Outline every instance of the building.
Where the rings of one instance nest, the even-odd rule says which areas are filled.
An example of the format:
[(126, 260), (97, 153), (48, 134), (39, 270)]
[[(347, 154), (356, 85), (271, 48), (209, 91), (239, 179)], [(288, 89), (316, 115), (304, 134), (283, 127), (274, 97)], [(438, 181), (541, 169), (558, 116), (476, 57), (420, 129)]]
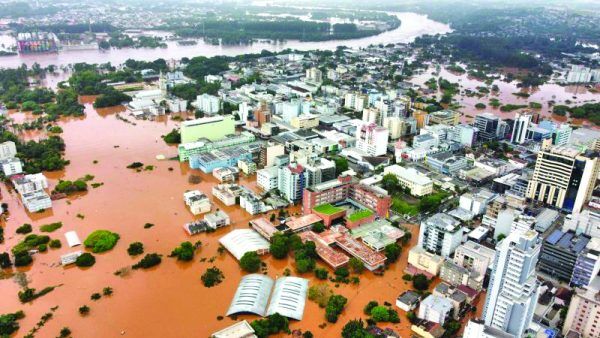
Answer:
[[(212, 171), (213, 177), (214, 177), (221, 182), (235, 182), (239, 177), (239, 172), (240, 170), (236, 167), (219, 167), (221, 168), (216, 168)], [(242, 160), (238, 160), (238, 164), (240, 161)]]
[(323, 75), (322, 71), (315, 67), (312, 67), (306, 70), (306, 81), (309, 82), (317, 83), (319, 84), (323, 82)]
[(467, 324), (463, 333), (463, 338), (519, 338), (511, 334), (505, 332), (496, 328), (485, 325), (483, 321), (475, 320), (470, 320)]
[(600, 272), (600, 238), (592, 238), (585, 249), (578, 256), (573, 269), (573, 273), (571, 277), (570, 284), (574, 286), (587, 287)]
[(388, 130), (373, 123), (364, 124), (357, 129), (356, 138), (356, 148), (369, 156), (381, 156), (386, 154), (389, 134)]
[(22, 163), (19, 158), (7, 158), (9, 159), (0, 160), (0, 165), (1, 165), (4, 176), (9, 177), (13, 175), (19, 174), (23, 172), (23, 168)]
[(306, 187), (310, 187), (320, 183), (332, 180), (336, 178), (336, 171), (335, 162), (331, 160), (324, 158), (313, 156), (307, 157), (297, 158), (297, 163), (303, 167), (305, 171), (306, 179)]
[(580, 212), (583, 206), (591, 197), (600, 168), (597, 152), (587, 151), (583, 153), (572, 147), (559, 146), (538, 152), (537, 159), (532, 177), (529, 182), (526, 195), (527, 198), (545, 203), (569, 212)]
[[(598, 296), (600, 292), (600, 277), (596, 275), (590, 285), (586, 287), (576, 288), (569, 307), (562, 331), (567, 337), (578, 337), (587, 338), (598, 337), (600, 334), (598, 324), (600, 320), (600, 297)], [(570, 331), (579, 335), (567, 336)]]
[(429, 295), (420, 303), (418, 314), (418, 318), (443, 325), (448, 318), (451, 317), (451, 313), (453, 309), (453, 305), (447, 298), (433, 295)]
[(209, 198), (203, 193), (198, 190), (191, 190), (193, 191), (188, 191), (183, 194), (185, 204), (189, 207), (193, 215), (196, 215), (208, 212), (211, 210), (211, 204)]
[(422, 221), (420, 229), (418, 245), (428, 251), (444, 257), (450, 257), (454, 251), (462, 242), (463, 229), (459, 221), (446, 214), (438, 213)]
[(214, 213), (213, 213), (205, 215), (204, 220), (207, 223), (208, 227), (214, 230), (228, 225), (230, 224), (230, 219), (228, 215), (224, 212), (220, 210), (218, 210)]
[(487, 207), (498, 195), (486, 189), (482, 188), (483, 189), (478, 189), (472, 192), (468, 192), (462, 195), (459, 199), (459, 206), (460, 208), (468, 211), (474, 215), (483, 215), (485, 212)]
[(480, 274), (455, 263), (447, 259), (442, 265), (440, 271), (440, 278), (444, 281), (448, 283), (453, 286), (465, 285), (475, 290), (481, 290), (483, 287), (484, 275), (480, 275)]
[(48, 188), (48, 182), (46, 178), (42, 172), (37, 174), (23, 175), (17, 175), (13, 176), (12, 181), (16, 191), (21, 195), (34, 192), (43, 190)]
[(74, 264), (79, 256), (80, 256), (84, 253), (81, 251), (77, 251), (69, 253), (60, 256), (61, 264), (62, 266), (66, 266), (72, 264)]
[(469, 240), (456, 248), (453, 260), (455, 264), (461, 266), (477, 273), (482, 276), (485, 276), (488, 270), (491, 266), (493, 262), (495, 254), (495, 250), (491, 249)]
[(429, 114), (429, 124), (433, 125), (436, 124), (453, 126), (458, 124), (460, 117), (460, 113), (456, 111), (450, 110), (442, 110), (434, 112)]
[(181, 127), (181, 144), (195, 142), (202, 138), (205, 138), (211, 141), (218, 140), (235, 133), (235, 122), (232, 115), (228, 115), (224, 116), (220, 116), (206, 117), (182, 122)]
[(485, 325), (501, 330), (518, 337), (523, 337), (532, 320), (538, 297), (540, 283), (537, 279), (535, 269), (541, 250), (541, 242), (536, 231), (530, 230), (526, 232), (516, 232), (512, 233), (497, 245), (495, 257), (483, 313)]
[(271, 244), (255, 231), (250, 229), (235, 229), (219, 239), (219, 242), (239, 261), (246, 252), (255, 252), (260, 255), (268, 253), (270, 245)]
[(218, 97), (210, 95), (205, 93), (197, 96), (196, 101), (192, 102), (191, 105), (202, 112), (206, 114), (213, 115), (218, 113), (221, 109), (221, 99)]
[[(328, 181), (306, 188), (303, 195), (303, 201), (302, 205), (304, 214), (312, 213), (315, 207), (327, 204), (333, 204), (350, 199), (374, 211), (380, 217), (386, 217), (391, 205), (391, 198), (385, 190), (372, 186), (363, 185), (357, 182), (350, 176), (344, 176), (340, 175), (338, 178)], [(330, 220), (326, 219), (324, 223), (329, 224)]]
[(426, 162), (430, 169), (446, 175), (451, 175), (456, 173), (460, 170), (467, 167), (469, 162), (466, 157), (462, 156), (455, 155), (449, 152), (440, 152), (426, 156)]
[(55, 34), (50, 32), (26, 32), (24, 33), (19, 33), (17, 36), (17, 49), (20, 54), (47, 53), (56, 52), (58, 51), (60, 42)]
[(243, 320), (212, 334), (210, 338), (257, 338), (254, 330), (250, 324), (245, 320)]
[(430, 178), (413, 168), (407, 168), (397, 165), (392, 165), (384, 168), (384, 174), (392, 174), (397, 177), (400, 185), (404, 188), (408, 188), (411, 195), (420, 197), (426, 195), (433, 193), (433, 182)]
[(290, 120), (290, 124), (293, 128), (300, 129), (310, 129), (318, 127), (319, 123), (319, 117), (318, 115), (308, 114), (304, 114), (294, 117)]
[(246, 175), (253, 175), (257, 170), (257, 166), (255, 162), (251, 160), (245, 159), (240, 159), (237, 164), (238, 168)]
[(471, 148), (476, 144), (478, 136), (478, 129), (470, 125), (461, 124), (453, 127), (447, 136), (449, 140), (456, 142), (462, 145), (462, 146)]
[(411, 331), (412, 333), (411, 337), (418, 338), (441, 338), (444, 336), (445, 330), (440, 324), (432, 322), (425, 320), (420, 320), (416, 323), (411, 325)]
[(483, 142), (487, 142), (497, 140), (500, 127), (500, 119), (496, 116), (490, 113), (483, 113), (476, 116), (473, 124), (478, 130), (478, 140)]
[(245, 189), (236, 184), (219, 184), (212, 187), (212, 195), (217, 199), (227, 206), (231, 206), (236, 204), (238, 199)]
[(306, 186), (307, 178), (304, 168), (300, 165), (296, 163), (290, 163), (289, 165), (278, 168), (278, 189), (284, 198), (288, 200), (291, 203), (296, 203), (302, 200), (302, 195), (303, 191)]
[(543, 241), (541, 254), (539, 258), (539, 262), (538, 267), (539, 271), (561, 281), (567, 282), (571, 280), (576, 261), (578, 257), (584, 250), (591, 239), (588, 235), (577, 235), (572, 231), (567, 231), (555, 230)]
[(420, 295), (414, 291), (410, 290), (408, 290), (404, 292), (396, 299), (396, 306), (403, 310), (407, 312), (411, 311), (415, 309), (419, 303), (420, 299)]
[[(409, 251), (408, 258), (409, 270), (407, 273), (417, 274), (422, 273), (426, 275), (431, 278), (439, 274), (439, 272), (444, 261), (444, 258), (426, 251), (422, 247), (416, 246)], [(415, 271), (410, 271), (411, 267)]]
[(23, 204), (30, 213), (41, 211), (52, 207), (52, 202), (50, 196), (43, 190), (39, 190), (33, 192), (25, 193), (21, 195), (21, 199)]
[(245, 144), (207, 151), (189, 158), (189, 164), (192, 169), (197, 169), (201, 170), (205, 173), (210, 173), (219, 168), (228, 167), (232, 170), (240, 171), (236, 168), (239, 160), (250, 160), (254, 161), (259, 155), (264, 146), (264, 141), (257, 141), (255, 142)]
[(511, 143), (520, 144), (524, 143), (526, 139), (527, 130), (528, 130), (531, 123), (532, 118), (532, 114), (525, 114), (517, 113), (515, 116), (513, 130), (511, 136), (511, 140), (510, 138)]
[(250, 132), (243, 132), (238, 135), (226, 135), (225, 138), (213, 141), (205, 138), (202, 138), (195, 142), (183, 143), (178, 146), (179, 159), (181, 162), (188, 161), (190, 157), (197, 156), (210, 151), (235, 146), (247, 145), (256, 141), (256, 137)]
[(257, 171), (257, 186), (264, 191), (269, 191), (274, 190), (278, 188), (278, 180), (279, 168), (274, 166), (263, 169)]
[(0, 143), (0, 161), (10, 159), (15, 157), (17, 153), (16, 145), (14, 142), (10, 141), (5, 141), (7, 142)]

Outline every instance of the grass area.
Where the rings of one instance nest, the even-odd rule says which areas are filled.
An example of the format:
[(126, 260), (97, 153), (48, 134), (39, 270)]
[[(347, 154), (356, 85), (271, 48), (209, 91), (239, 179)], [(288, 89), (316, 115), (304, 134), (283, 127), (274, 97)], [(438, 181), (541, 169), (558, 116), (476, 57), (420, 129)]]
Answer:
[(449, 196), (449, 193), (444, 191), (437, 191), (432, 194), (422, 197), (418, 200), (414, 200), (400, 194), (394, 195), (392, 199), (392, 210), (401, 214), (407, 214), (413, 216), (419, 213), (430, 212), (436, 211), (439, 207), (443, 199)]
[(412, 216), (418, 214), (419, 210), (419, 208), (418, 203), (414, 204), (409, 202), (405, 199), (400, 196), (394, 196), (392, 200), (392, 210), (393, 210), (401, 214), (407, 214)]
[(348, 218), (349, 221), (353, 222), (366, 218), (370, 217), (373, 213), (374, 212), (368, 209), (363, 209), (361, 210), (356, 212), (349, 215)]
[(332, 204), (323, 204), (313, 208), (313, 210), (319, 213), (325, 214), (327, 215), (331, 215), (335, 214), (344, 210), (343, 208), (333, 206)]

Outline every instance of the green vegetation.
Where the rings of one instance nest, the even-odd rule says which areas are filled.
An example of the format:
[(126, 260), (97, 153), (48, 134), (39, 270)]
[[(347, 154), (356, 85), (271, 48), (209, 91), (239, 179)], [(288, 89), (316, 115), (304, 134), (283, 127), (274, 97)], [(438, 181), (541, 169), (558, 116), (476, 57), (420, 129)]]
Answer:
[(128, 254), (131, 256), (136, 256), (144, 253), (144, 248), (143, 243), (139, 242), (134, 242), (130, 244), (127, 250)]
[(477, 103), (476, 105), (475, 103), (475, 108), (478, 109), (485, 109), (487, 106), (483, 103)]
[(93, 253), (99, 253), (107, 251), (112, 249), (116, 244), (120, 237), (117, 233), (114, 233), (107, 230), (97, 230), (93, 232), (85, 239), (84, 244), (86, 248), (91, 248)]
[(262, 338), (268, 337), (270, 335), (275, 335), (281, 332), (290, 334), (289, 325), (289, 320), (285, 317), (277, 313), (275, 313), (264, 319), (255, 320), (250, 324), (254, 330), (257, 337)]
[(358, 274), (362, 273), (365, 269), (364, 263), (359, 259), (355, 257), (351, 257), (353, 258), (350, 258), (348, 265), (353, 272), (357, 274)]
[(49, 286), (51, 287), (46, 287), (38, 292), (36, 292), (36, 289), (27, 287), (21, 291), (18, 292), (18, 296), (21, 303), (31, 302), (32, 301), (53, 291), (56, 287), (54, 286)]
[(58, 338), (66, 338), (70, 337), (72, 332), (71, 331), (68, 327), (63, 327), (60, 331)]
[(327, 284), (323, 283), (324, 284), (317, 284), (310, 287), (308, 291), (308, 299), (318, 304), (320, 308), (325, 308), (330, 298), (334, 294), (330, 288)]
[(363, 209), (361, 210), (356, 212), (349, 215), (348, 218), (349, 221), (354, 222), (367, 218), (373, 215), (373, 211), (372, 211), (369, 209)]
[(90, 308), (86, 305), (80, 306), (78, 310), (80, 314), (84, 316), (88, 314), (89, 314), (90, 310)]
[(100, 299), (103, 296), (99, 293), (93, 293), (90, 298), (90, 299), (95, 301)]
[(94, 265), (96, 261), (95, 257), (92, 254), (88, 253), (84, 253), (78, 257), (75, 262), (76, 266), (81, 267), (90, 267)]
[(66, 180), (60, 180), (58, 184), (56, 186), (54, 190), (55, 192), (67, 194), (68, 195), (73, 193), (87, 191), (87, 184), (85, 181), (81, 180), (70, 181)]
[(529, 108), (536, 109), (540, 109), (542, 108), (542, 104), (538, 102), (535, 102), (531, 101), (533, 102), (529, 102)]
[(315, 223), (312, 227), (311, 230), (315, 232), (316, 233), (322, 233), (326, 228), (323, 222), (317, 222), (319, 223)]
[(515, 110), (526, 108), (529, 106), (525, 105), (521, 105), (509, 104), (505, 104), (500, 107), (500, 110), (503, 112), (511, 112)]
[(48, 245), (50, 248), (57, 249), (62, 247), (62, 244), (60, 240), (58, 239), (54, 239), (50, 241)]
[(12, 264), (9, 253), (5, 252), (1, 252), (3, 253), (0, 253), (0, 269), (4, 269), (9, 268), (13, 265)]
[(207, 269), (201, 277), (201, 280), (204, 286), (208, 288), (215, 286), (221, 283), (224, 278), (225, 278), (224, 275), (221, 270), (216, 267), (212, 267)]
[(152, 223), (145, 223), (144, 225), (144, 229), (148, 229), (154, 226), (154, 224)]
[(0, 143), (11, 141), (15, 142), (17, 148), (18, 158), (21, 159), (24, 165), (24, 171), (29, 174), (33, 174), (43, 171), (51, 171), (62, 170), (69, 162), (63, 159), (62, 154), (65, 148), (64, 140), (57, 136), (49, 136), (48, 138), (37, 141), (33, 141), (21, 142), (16, 135), (5, 130), (0, 132)]
[(378, 306), (380, 304), (376, 301), (370, 301), (363, 309), (363, 313), (370, 316), (371, 314), (372, 309)]
[(345, 210), (342, 208), (333, 206), (332, 204), (324, 204), (313, 207), (315, 208), (312, 209), (316, 212), (328, 215), (332, 215), (340, 212)]
[(303, 246), (302, 242), (299, 236), (295, 234), (287, 235), (277, 232), (271, 237), (270, 251), (274, 258), (278, 259), (282, 259), (286, 257), (290, 251), (301, 249)]
[(152, 267), (156, 266), (160, 264), (162, 260), (161, 255), (154, 253), (149, 253), (151, 254), (146, 254), (140, 261), (132, 266), (133, 269), (148, 269)]
[(124, 102), (129, 102), (133, 99), (131, 97), (111, 87), (107, 87), (100, 96), (98, 96), (93, 104), (94, 108), (100, 108), (116, 106), (121, 104)]
[(329, 299), (326, 306), (326, 320), (331, 323), (336, 323), (347, 302), (346, 298), (340, 295), (332, 295)]
[(370, 313), (372, 319), (376, 322), (387, 322), (398, 323), (400, 320), (397, 311), (385, 306), (378, 305), (373, 308)]
[(195, 249), (196, 249), (192, 243), (188, 241), (185, 242), (181, 243), (179, 247), (176, 248), (171, 252), (170, 257), (176, 257), (178, 261), (179, 260), (184, 261), (191, 261), (194, 257)]
[(255, 252), (251, 251), (245, 253), (240, 260), (239, 264), (242, 269), (247, 272), (252, 273), (258, 272), (261, 266), (261, 261), (259, 255)]
[(351, 320), (347, 323), (346, 323), (342, 329), (342, 338), (374, 338), (374, 336), (370, 334), (366, 328), (362, 319), (355, 320)]
[(18, 312), (0, 315), (0, 336), (7, 337), (11, 336), (14, 332), (18, 331), (20, 327), (18, 321), (25, 317), (24, 311), (16, 311)]
[(324, 268), (315, 268), (314, 271), (315, 277), (321, 280), (327, 280), (328, 276), (328, 270)]
[(569, 107), (565, 106), (558, 105), (553, 107), (553, 113), (562, 116), (566, 115), (566, 112), (569, 112), (571, 118), (582, 119), (586, 119), (595, 124), (596, 125), (600, 125), (600, 103), (587, 103), (580, 106)]
[(339, 156), (332, 156), (332, 158), (331, 158), (335, 163), (336, 171), (336, 175), (340, 175), (343, 172), (347, 171), (349, 167), (348, 161), (345, 157)]
[(499, 107), (501, 106), (501, 102), (496, 98), (491, 98), (489, 101), (489, 105), (493, 107)]
[(40, 231), (43, 232), (52, 232), (62, 227), (62, 222), (56, 222), (48, 224), (47, 224), (40, 226)]
[(51, 133), (59, 134), (63, 132), (63, 129), (59, 126), (51, 126), (46, 129)]
[(18, 234), (27, 234), (32, 232), (32, 225), (27, 223), (24, 224), (17, 228), (15, 232)]
[(177, 144), (181, 143), (181, 136), (178, 130), (174, 129), (172, 131), (167, 134), (163, 136), (163, 140), (168, 144)]
[(104, 287), (102, 293), (105, 296), (111, 296), (113, 293), (113, 289), (110, 287)]
[(384, 248), (384, 253), (387, 259), (386, 261), (389, 265), (389, 263), (393, 263), (397, 261), (401, 254), (401, 248), (397, 243), (393, 243), (388, 245)]
[(143, 167), (144, 165), (143, 163), (139, 162), (134, 162), (127, 166), (128, 169), (138, 169)]
[(428, 289), (430, 284), (430, 283), (429, 279), (424, 275), (422, 274), (418, 274), (413, 276), (412, 280), (413, 286), (416, 290), (423, 291)]
[(43, 244), (47, 244), (50, 240), (49, 236), (32, 234), (29, 234), (20, 242), (12, 248), (12, 251), (15, 256), (17, 256), (22, 253), (26, 253), (31, 250), (36, 249)]
[(317, 256), (315, 243), (311, 241), (308, 241), (300, 245), (294, 252), (294, 257), (295, 261), (296, 269), (298, 273), (304, 273), (308, 272), (313, 271), (316, 265), (316, 260)]

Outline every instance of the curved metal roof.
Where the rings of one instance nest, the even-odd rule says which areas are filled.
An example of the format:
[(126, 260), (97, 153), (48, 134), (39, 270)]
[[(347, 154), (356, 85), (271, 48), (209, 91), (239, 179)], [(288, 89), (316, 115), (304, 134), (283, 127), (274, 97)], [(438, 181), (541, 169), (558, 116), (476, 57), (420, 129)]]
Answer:
[(269, 250), (269, 242), (266, 240), (255, 231), (250, 229), (237, 229), (232, 231), (218, 240), (236, 259), (240, 260), (246, 252), (265, 250)]
[(240, 313), (251, 313), (262, 316), (265, 316), (270, 293), (274, 283), (270, 277), (260, 274), (251, 274), (243, 277), (237, 289), (231, 304), (227, 312), (227, 316)]
[(308, 280), (303, 278), (295, 277), (281, 277), (276, 281), (275, 286), (267, 312), (267, 315), (278, 313), (283, 316), (298, 320), (302, 320), (308, 287)]

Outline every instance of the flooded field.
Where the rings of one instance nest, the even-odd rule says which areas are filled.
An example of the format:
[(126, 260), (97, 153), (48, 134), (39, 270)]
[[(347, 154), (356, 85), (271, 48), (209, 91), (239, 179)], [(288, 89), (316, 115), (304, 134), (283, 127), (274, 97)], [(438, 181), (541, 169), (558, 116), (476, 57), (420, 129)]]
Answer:
[[(463, 114), (462, 118), (463, 122), (471, 123), (475, 116), (483, 112), (490, 112), (504, 119), (513, 117), (517, 112), (525, 110), (539, 113), (543, 117), (552, 119), (558, 122), (567, 122), (570, 118), (552, 114), (552, 109), (548, 102), (552, 101), (556, 105), (564, 104), (569, 105), (579, 105), (600, 99), (600, 93), (591, 91), (585, 87), (576, 85), (564, 86), (552, 83), (545, 84), (541, 86), (532, 88), (519, 88), (516, 81), (508, 82), (497, 79), (489, 86), (498, 85), (499, 92), (492, 92), (481, 97), (463, 95), (463, 91), (468, 89), (477, 93), (477, 87), (486, 86), (485, 82), (465, 74), (457, 74), (442, 67), (438, 75), (434, 67), (430, 67), (427, 71), (413, 77), (410, 82), (426, 87), (425, 82), (432, 78), (437, 78), (441, 77), (453, 83), (459, 83), (461, 94), (454, 95), (454, 99), (462, 107), (458, 109)], [(507, 112), (501, 111), (499, 107), (491, 107), (488, 102), (493, 98), (498, 99), (502, 105), (507, 104), (526, 105), (530, 102), (536, 102), (541, 104), (543, 108), (537, 109), (526, 108)], [(590, 125), (588, 121), (572, 120), (572, 124)], [(486, 109), (478, 109), (474, 106), (478, 103), (486, 104)], [(529, 97), (516, 96), (515, 93), (527, 93)], [(441, 91), (436, 96), (441, 97)]]
[[(21, 287), (11, 278), (0, 280), (1, 297), (0, 314), (22, 310), (26, 313), (17, 336), (25, 335), (51, 307), (58, 306), (53, 318), (36, 334), (40, 337), (55, 337), (62, 327), (68, 326), (76, 337), (115, 337), (123, 335), (133, 337), (203, 337), (234, 322), (231, 318), (216, 319), (225, 314), (243, 273), (232, 255), (217, 253), (219, 238), (234, 228), (245, 228), (252, 217), (238, 207), (226, 207), (217, 201), (213, 204), (230, 215), (233, 225), (209, 234), (201, 234), (190, 238), (181, 226), (194, 218), (184, 205), (181, 194), (188, 189), (198, 189), (210, 195), (211, 187), (218, 182), (213, 177), (193, 170), (175, 160), (157, 161), (155, 155), (162, 154), (169, 158), (176, 156), (176, 148), (165, 144), (160, 137), (179, 123), (169, 119), (162, 121), (137, 121), (127, 116), (135, 125), (117, 119), (116, 114), (123, 113), (124, 107), (95, 110), (91, 107), (91, 98), (86, 98), (86, 118), (60, 121), (66, 146), (66, 158), (72, 162), (64, 171), (47, 173), (52, 189), (60, 179), (76, 179), (87, 174), (96, 176), (93, 181), (105, 184), (75, 197), (54, 201), (52, 210), (34, 214), (25, 213), (16, 193), (7, 193), (6, 186), (2, 185), (3, 201), (9, 202), (10, 218), (6, 225), (6, 242), (0, 246), (0, 252), (7, 251), (24, 236), (15, 234), (15, 229), (24, 223), (31, 223), (36, 230), (41, 224), (62, 221), (63, 227), (49, 235), (62, 241), (63, 247), (36, 254), (32, 265), (24, 269), (3, 270), (7, 273), (25, 272), (29, 281), (29, 286), (38, 289), (53, 285), (61, 285), (52, 292), (28, 304), (21, 304), (16, 296)], [(363, 317), (362, 309), (369, 300), (394, 303), (397, 296), (411, 286), (401, 279), (406, 264), (408, 248), (416, 243), (418, 227), (412, 226), (412, 243), (403, 249), (402, 257), (381, 278), (367, 271), (361, 276), (359, 285), (342, 285), (334, 290), (348, 298), (349, 302), (338, 323), (319, 328), (320, 324), (325, 323), (324, 310), (308, 300), (303, 321), (290, 324), (292, 329), (310, 330), (318, 337), (336, 337), (347, 320)], [(75, 230), (82, 240), (95, 229), (108, 229), (121, 235), (120, 241), (112, 251), (96, 255), (97, 263), (89, 269), (74, 267), (64, 268), (59, 265), (60, 255), (84, 248), (67, 248), (64, 232)], [(143, 242), (146, 252), (163, 254), (163, 263), (149, 271), (136, 270), (124, 277), (115, 276), (113, 272), (137, 262), (140, 258), (131, 258), (126, 251), (129, 244), (136, 241)], [(167, 256), (180, 242), (201, 240), (203, 245), (192, 262), (181, 263)], [(212, 265), (220, 268), (225, 276), (224, 283), (212, 288), (205, 288), (200, 281), (201, 274)], [(292, 260), (274, 260), (268, 255), (262, 258), (267, 264), (269, 276), (281, 276), (286, 268), (294, 271)], [(95, 301), (90, 300), (90, 296), (108, 286), (114, 288), (114, 295)], [(405, 337), (409, 336), (410, 325), (401, 312), (401, 323), (391, 325)], [(155, 166), (154, 170), (137, 172), (125, 167), (135, 161)], [(192, 172), (203, 177), (200, 184), (188, 184), (188, 177)], [(256, 190), (254, 178), (241, 178), (240, 183)], [(91, 308), (90, 314), (83, 318), (77, 309), (85, 304)], [(14, 120), (25, 121), (29, 116), (13, 112)], [(310, 273), (302, 276), (311, 279), (311, 284), (318, 283)], [(238, 318), (252, 320), (259, 317), (247, 315)], [(144, 229), (144, 223), (156, 224), (151, 229)], [(214, 257), (213, 264), (207, 261)]]

